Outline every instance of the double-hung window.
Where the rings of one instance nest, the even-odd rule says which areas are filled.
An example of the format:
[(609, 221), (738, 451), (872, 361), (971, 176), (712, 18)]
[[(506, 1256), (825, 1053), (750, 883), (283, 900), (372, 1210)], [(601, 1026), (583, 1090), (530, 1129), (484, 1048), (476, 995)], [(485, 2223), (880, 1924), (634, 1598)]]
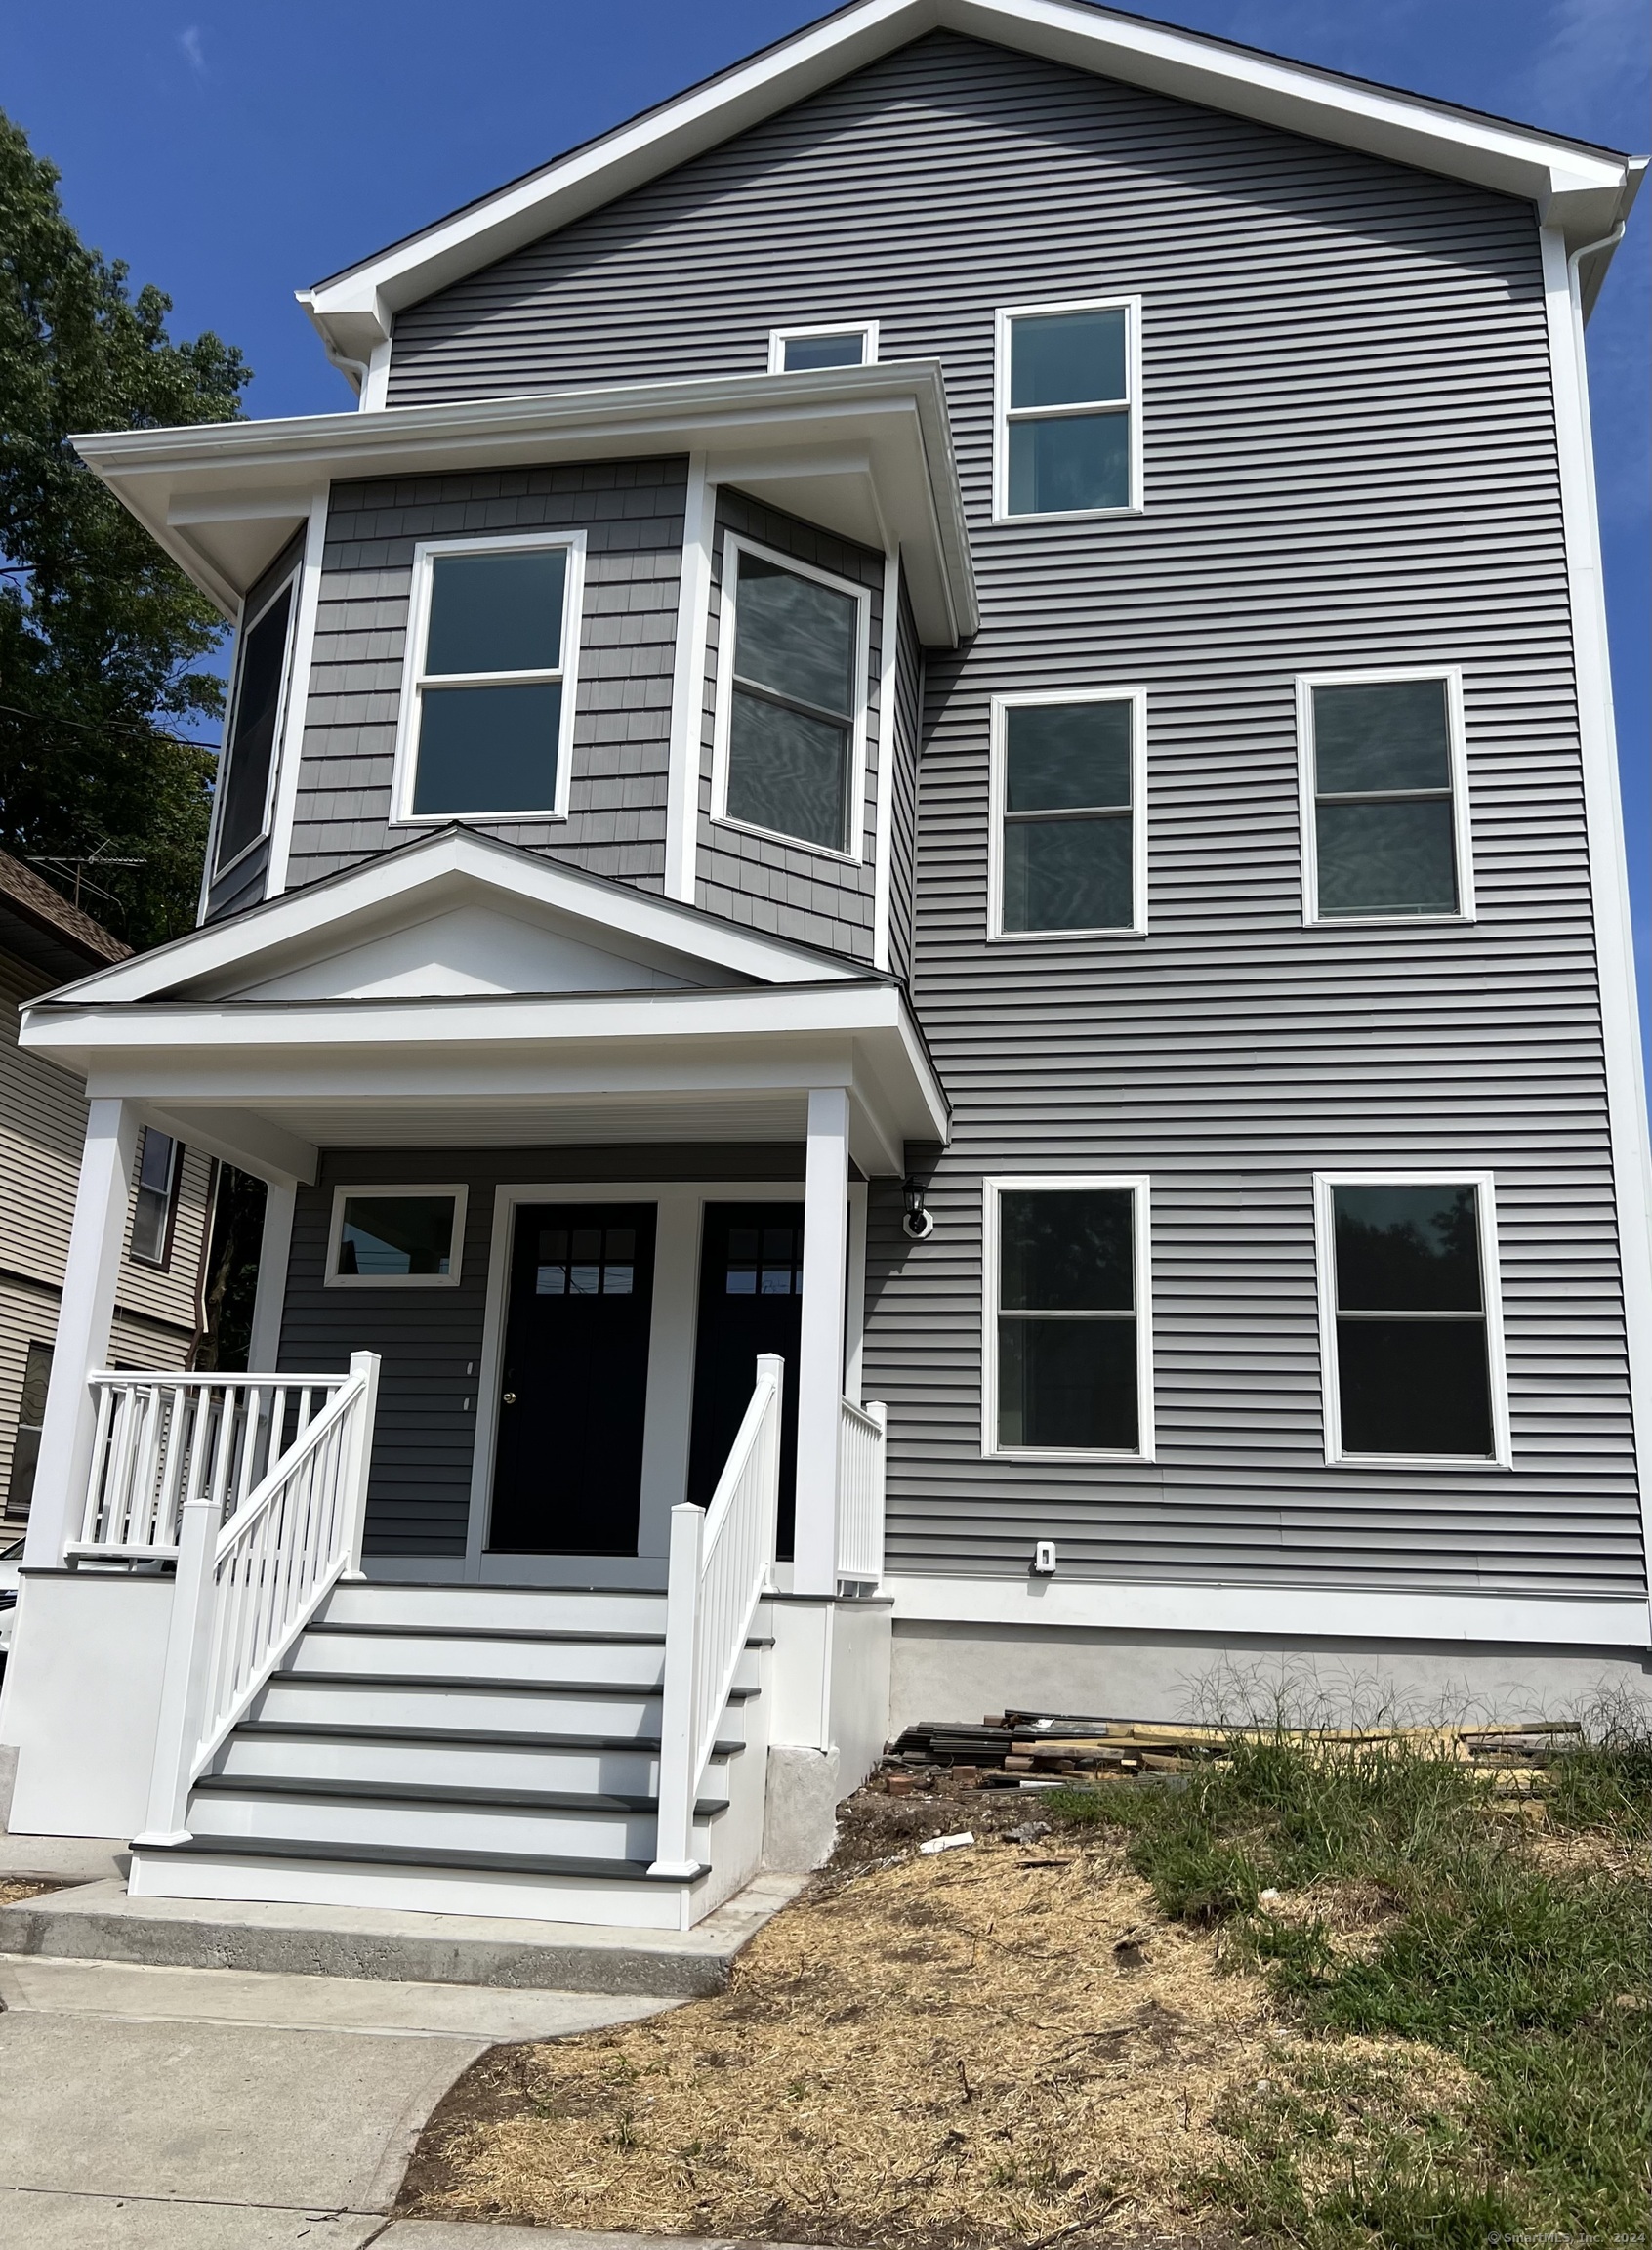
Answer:
[(289, 578), (243, 622), (228, 724), (220, 760), (216, 832), (213, 856), (214, 874), (223, 874), (268, 834), (277, 741), (284, 697), (296, 597), (297, 576)]
[(985, 1187), (983, 1452), (989, 1454), (1150, 1458), (1153, 1454), (1148, 1185), (1145, 1178), (989, 1179)]
[(870, 600), (865, 590), (729, 535), (724, 544), (721, 649), (732, 653), (720, 663), (717, 773), (713, 803), (720, 818), (840, 855), (858, 858)]
[(1007, 309), (997, 314), (997, 405), (995, 436), (995, 516), (999, 520), (1134, 511), (1141, 507), (1140, 299), (1121, 298)]
[(181, 1180), (182, 1147), (170, 1137), (151, 1128), (144, 1129), (131, 1227), (131, 1255), (140, 1263), (164, 1268), (169, 1261)]
[(1319, 1175), (1315, 1181), (1327, 1456), (1331, 1459), (1509, 1461), (1493, 1186), (1489, 1174), (1397, 1175)]
[(1312, 922), (1472, 918), (1472, 878), (1461, 679), (1455, 671), (1402, 671), (1307, 676), (1298, 682), (1305, 921)]
[(769, 373), (819, 371), (877, 363), (879, 322), (869, 321), (773, 330), (769, 337)]
[(416, 551), (397, 758), (396, 817), (401, 820), (561, 818), (568, 805), (584, 535), (579, 531), (423, 543)]
[(1138, 690), (1108, 690), (1071, 695), (1041, 694), (994, 698), (992, 714), (992, 933), (995, 937), (1140, 931), (1145, 928), (1144, 694)]

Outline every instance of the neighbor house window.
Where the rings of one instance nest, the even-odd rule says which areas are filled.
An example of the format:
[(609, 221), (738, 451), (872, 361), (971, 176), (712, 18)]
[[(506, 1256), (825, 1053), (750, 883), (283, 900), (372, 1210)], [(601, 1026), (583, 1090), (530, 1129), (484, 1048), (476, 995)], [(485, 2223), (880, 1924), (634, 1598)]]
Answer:
[(769, 372), (805, 372), (875, 363), (878, 358), (878, 325), (877, 321), (772, 330), (769, 345)]
[(1152, 1457), (1151, 1344), (1148, 1288), (1148, 1183), (1141, 1179), (990, 1180), (986, 1185), (987, 1278), (984, 1452)]
[(182, 1147), (171, 1137), (146, 1127), (142, 1138), (131, 1230), (131, 1256), (138, 1262), (163, 1268), (168, 1262), (181, 1180)]
[(405, 819), (564, 817), (567, 810), (584, 534), (579, 532), (430, 543), (417, 549), (398, 756), (397, 817)]
[(459, 1278), (467, 1193), (465, 1188), (420, 1186), (382, 1188), (340, 1187), (335, 1190), (326, 1278), (329, 1285), (389, 1286), (456, 1284)]
[(853, 857), (859, 810), (869, 599), (865, 591), (730, 537), (724, 551), (721, 647), (733, 653), (722, 670), (719, 704), (720, 783), (714, 797), (721, 817), (799, 843)]
[(998, 697), (993, 705), (994, 935), (1130, 932), (1145, 928), (1144, 695), (1110, 691), (1102, 695)]
[(13, 1523), (25, 1520), (29, 1514), (53, 1361), (53, 1345), (39, 1341), (27, 1343), (23, 1379), (15, 1433), (4, 1514)]
[(218, 819), (213, 863), (216, 874), (227, 870), (268, 833), (269, 802), (296, 597), (296, 579), (290, 578), (243, 623), (229, 719), (219, 766)]
[(1324, 1175), (1315, 1182), (1320, 1247), (1322, 1336), (1328, 1457), (1508, 1460), (1492, 1181), (1483, 1175), (1438, 1178)]
[(1470, 917), (1473, 908), (1460, 678), (1454, 672), (1323, 675), (1299, 681), (1305, 919), (1312, 921)]
[(1141, 506), (1139, 404), (1139, 300), (1133, 298), (1011, 309), (998, 313), (995, 513), (1000, 519), (1125, 511)]

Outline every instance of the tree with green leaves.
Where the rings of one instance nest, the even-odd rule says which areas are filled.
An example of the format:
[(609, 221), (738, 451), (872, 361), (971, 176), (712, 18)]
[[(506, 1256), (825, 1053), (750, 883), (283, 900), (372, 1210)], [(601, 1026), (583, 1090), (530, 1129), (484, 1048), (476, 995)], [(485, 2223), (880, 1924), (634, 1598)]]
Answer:
[(15, 854), (138, 858), (143, 864), (96, 875), (119, 901), (82, 900), (140, 949), (193, 924), (216, 762), (210, 747), (179, 738), (192, 718), (222, 718), (224, 686), (202, 663), (222, 641), (224, 620), (72, 452), (71, 433), (232, 420), (250, 374), (238, 351), (210, 333), (176, 344), (165, 329), (172, 301), (151, 285), (130, 292), (126, 267), (84, 245), (62, 209), (56, 168), (33, 152), (23, 132), (0, 113), (0, 844)]

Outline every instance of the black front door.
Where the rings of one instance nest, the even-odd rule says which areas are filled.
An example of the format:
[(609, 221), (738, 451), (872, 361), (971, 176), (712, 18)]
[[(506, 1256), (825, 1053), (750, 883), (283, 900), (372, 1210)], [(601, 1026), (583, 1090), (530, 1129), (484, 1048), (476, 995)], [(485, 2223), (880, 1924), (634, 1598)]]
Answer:
[(494, 1552), (632, 1555), (637, 1553), (657, 1210), (649, 1204), (520, 1206), (516, 1214), (498, 1411), (498, 1437), (489, 1545)]
[(775, 1353), (784, 1358), (778, 1553), (785, 1559), (792, 1555), (795, 1509), (798, 1371), (801, 1335), (804, 1208), (800, 1202), (751, 1204), (707, 1204), (704, 1208), (690, 1456), (687, 1498), (702, 1507), (709, 1504), (752, 1396), (757, 1355)]

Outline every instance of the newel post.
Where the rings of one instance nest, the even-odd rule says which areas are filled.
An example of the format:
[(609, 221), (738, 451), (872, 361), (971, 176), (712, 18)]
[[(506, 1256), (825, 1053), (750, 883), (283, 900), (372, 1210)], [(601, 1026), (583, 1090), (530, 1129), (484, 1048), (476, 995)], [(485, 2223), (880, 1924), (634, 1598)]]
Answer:
[(656, 1855), (650, 1874), (686, 1881), (699, 1871), (691, 1853), (694, 1774), (694, 1692), (702, 1620), (700, 1595), (706, 1512), (689, 1502), (672, 1509), (665, 1653), (662, 1688)]
[(196, 1751), (201, 1738), (216, 1618), (216, 1551), (223, 1521), (222, 1502), (210, 1497), (192, 1497), (180, 1510), (179, 1546), (145, 1832), (132, 1840), (135, 1846), (187, 1843), (186, 1813)]
[(376, 1407), (381, 1360), (377, 1353), (353, 1353), (349, 1363), (351, 1378), (361, 1383), (361, 1396), (351, 1417), (346, 1474), (348, 1520), (347, 1561), (342, 1575), (347, 1582), (362, 1580), (361, 1560), (376, 1414)]

